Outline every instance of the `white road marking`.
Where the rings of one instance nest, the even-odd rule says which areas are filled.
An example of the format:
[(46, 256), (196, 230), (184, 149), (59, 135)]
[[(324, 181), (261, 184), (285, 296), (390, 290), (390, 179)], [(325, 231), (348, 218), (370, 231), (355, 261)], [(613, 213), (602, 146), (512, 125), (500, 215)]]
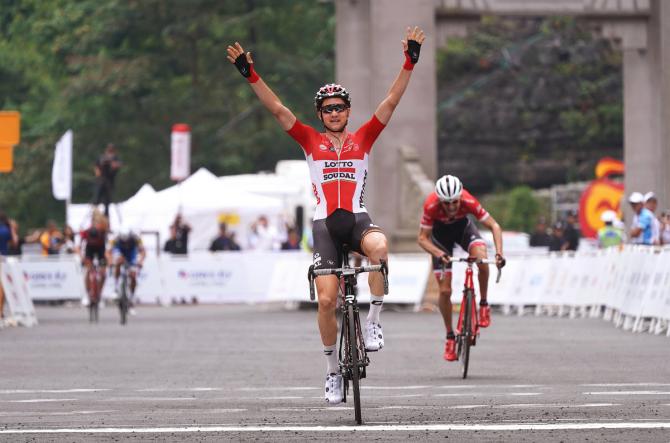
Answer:
[(670, 391), (597, 391), (595, 392), (583, 392), (584, 395), (670, 395)]
[(298, 391), (317, 390), (323, 388), (313, 387), (306, 387), (254, 387), (238, 388), (234, 390), (239, 391), (247, 391), (251, 392), (264, 391)]
[(366, 385), (362, 386), (362, 390), (417, 390), (433, 388), (433, 386), (418, 385), (416, 386), (371, 386)]
[(558, 430), (630, 429), (670, 429), (670, 422), (611, 422), (572, 423), (534, 423), (460, 424), (390, 425), (348, 426), (213, 426), (155, 427), (118, 427), (96, 428), (60, 428), (12, 429), (0, 429), (0, 434), (16, 435), (21, 434), (134, 434), (193, 433), (209, 432), (213, 433), (292, 432), (308, 432), (312, 433), (333, 432), (357, 432), (438, 431), (513, 431), (528, 430), (535, 431)]
[(442, 389), (470, 389), (489, 388), (504, 389), (508, 388), (513, 389), (536, 388), (540, 388), (545, 385), (534, 385), (530, 384), (526, 385), (521, 384), (513, 385), (507, 385), (503, 384), (497, 385), (471, 385), (459, 384), (457, 385), (446, 385), (436, 386), (437, 388)]
[(480, 396), (489, 397), (512, 396), (535, 396), (542, 395), (542, 393), (536, 392), (524, 392), (502, 393), (491, 393), (473, 392), (469, 393), (462, 392), (458, 393), (451, 393), (437, 394), (433, 394), (432, 397), (461, 397)]
[(12, 400), (4, 400), (4, 402), (11, 403), (35, 403), (58, 402), (63, 402), (76, 401), (79, 399), (71, 398), (51, 398), (47, 399), (34, 399)]
[(606, 383), (586, 384), (582, 384), (579, 386), (590, 387), (622, 387), (645, 386), (670, 386), (670, 383), (661, 383), (643, 382), (638, 383)]
[(200, 387), (194, 388), (153, 388), (139, 389), (135, 392), (203, 392), (218, 391), (222, 391), (222, 388)]
[(32, 416), (36, 415), (43, 416), (56, 416), (79, 415), (102, 414), (106, 414), (118, 412), (117, 410), (83, 410), (81, 411), (70, 411), (54, 412), (32, 411), (1, 412), (0, 413), (0, 417), (25, 416)]
[(48, 393), (86, 393), (93, 392), (110, 391), (110, 389), (84, 388), (79, 388), (75, 389), (36, 389), (30, 390), (26, 389), (4, 390), (0, 390), (0, 394), (25, 394)]
[(95, 401), (102, 402), (112, 402), (135, 401), (195, 401), (199, 399), (192, 397), (112, 397), (110, 398), (100, 398)]

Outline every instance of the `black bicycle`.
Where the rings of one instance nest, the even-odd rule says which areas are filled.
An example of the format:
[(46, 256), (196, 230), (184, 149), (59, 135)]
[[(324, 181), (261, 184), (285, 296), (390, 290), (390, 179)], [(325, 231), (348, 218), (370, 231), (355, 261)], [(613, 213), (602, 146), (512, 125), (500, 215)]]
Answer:
[[(132, 291), (131, 290), (131, 278), (130, 274), (131, 270), (134, 266), (125, 261), (124, 260), (120, 270), (120, 277), (121, 281), (119, 298), (118, 301), (118, 305), (120, 313), (120, 321), (122, 325), (126, 325), (131, 302)], [(134, 277), (137, 279), (137, 275)]]
[(317, 276), (334, 275), (340, 279), (340, 288), (339, 295), (341, 302), (339, 306), (341, 313), (341, 323), (339, 353), (339, 364), (344, 383), (343, 401), (346, 403), (350, 380), (353, 388), (355, 419), (358, 425), (362, 425), (362, 419), (360, 393), (360, 380), (366, 377), (366, 369), (370, 362), (366, 352), (361, 326), (357, 301), (356, 278), (358, 274), (368, 272), (379, 272), (383, 275), (384, 287), (384, 294), (388, 294), (388, 266), (384, 260), (378, 265), (350, 267), (348, 250), (344, 248), (342, 255), (342, 268), (320, 269), (315, 270), (313, 265), (309, 267), (308, 276), (310, 288), (310, 299), (315, 300), (314, 280)]

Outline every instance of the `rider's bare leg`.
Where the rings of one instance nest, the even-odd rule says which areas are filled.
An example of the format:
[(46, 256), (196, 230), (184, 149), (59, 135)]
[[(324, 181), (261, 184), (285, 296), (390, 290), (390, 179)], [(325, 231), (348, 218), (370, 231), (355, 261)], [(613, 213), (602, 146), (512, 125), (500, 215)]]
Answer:
[(327, 360), (327, 373), (339, 373), (338, 358), (336, 349), (337, 333), (337, 323), (336, 314), (339, 279), (333, 275), (327, 275), (325, 276), (318, 276), (315, 281), (318, 294), (318, 313), (317, 317), (319, 329), (324, 349), (324, 354)]
[[(479, 264), (478, 267), (478, 277), (480, 292), (480, 298), (481, 302), (487, 302), (487, 293), (489, 277), (489, 266), (485, 264)], [(476, 244), (471, 247), (469, 252), (471, 256), (475, 257), (479, 259), (487, 259), (487, 253), (486, 246), (481, 244)]]
[(436, 274), (439, 288), (439, 294), (438, 305), (443, 318), (444, 324), (448, 334), (453, 332), (452, 312), (453, 308), (451, 300), (452, 290), (452, 273), (449, 271), (445, 271), (444, 273)]
[[(382, 259), (388, 264), (388, 251), (386, 235), (379, 231), (372, 231), (363, 236), (361, 243), (361, 248), (364, 254), (368, 257), (370, 264), (375, 265), (379, 264)], [(370, 272), (368, 276), (371, 298), (370, 310), (367, 319), (370, 322), (379, 323), (379, 315), (381, 311), (384, 294), (384, 282), (382, 274), (378, 272)]]

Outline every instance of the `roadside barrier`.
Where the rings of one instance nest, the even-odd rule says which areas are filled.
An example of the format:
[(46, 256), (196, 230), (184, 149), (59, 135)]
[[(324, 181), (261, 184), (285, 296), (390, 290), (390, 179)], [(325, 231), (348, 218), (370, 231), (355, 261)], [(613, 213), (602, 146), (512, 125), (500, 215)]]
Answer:
[[(500, 284), (495, 284), (495, 270), (490, 271), (489, 303), (503, 306), (504, 313), (603, 318), (626, 330), (670, 335), (670, 249), (628, 246), (621, 249), (614, 248), (571, 254), (532, 254), (509, 257)], [(304, 252), (264, 252), (242, 251), (220, 253), (198, 252), (183, 256), (148, 256), (140, 275), (137, 296), (141, 303), (171, 304), (176, 302), (223, 303), (302, 302), (308, 301), (307, 267), (311, 264), (311, 255)], [(10, 320), (30, 326), (37, 322), (32, 301), (67, 300), (86, 301), (82, 267), (77, 256), (59, 256), (54, 258), (7, 258), (0, 262), (0, 278), (6, 293), (6, 304)], [(390, 259), (390, 291), (387, 302), (420, 306), (431, 274), (428, 254), (391, 254)], [(463, 273), (456, 264), (452, 274), (453, 302), (460, 303)], [(108, 275), (102, 298), (114, 298), (113, 278)], [(359, 286), (359, 302), (369, 302), (368, 285), (362, 280)]]

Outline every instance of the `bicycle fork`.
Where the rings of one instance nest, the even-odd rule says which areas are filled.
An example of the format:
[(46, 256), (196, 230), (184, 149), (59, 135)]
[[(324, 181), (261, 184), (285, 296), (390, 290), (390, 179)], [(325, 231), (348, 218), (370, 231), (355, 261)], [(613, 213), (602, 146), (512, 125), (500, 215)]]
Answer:
[(474, 289), (473, 274), (472, 269), (468, 268), (466, 270), (466, 276), (464, 286), (463, 294), (456, 331), (456, 335), (461, 335), (464, 321), (463, 317), (465, 309), (462, 307), (468, 302), (467, 297), (467, 292), (471, 290), (472, 296), (470, 302), (470, 317), (471, 315), (470, 323), (472, 325), (472, 331), (473, 337), (470, 338), (473, 340), (479, 335), (479, 325), (477, 317), (476, 298)]

